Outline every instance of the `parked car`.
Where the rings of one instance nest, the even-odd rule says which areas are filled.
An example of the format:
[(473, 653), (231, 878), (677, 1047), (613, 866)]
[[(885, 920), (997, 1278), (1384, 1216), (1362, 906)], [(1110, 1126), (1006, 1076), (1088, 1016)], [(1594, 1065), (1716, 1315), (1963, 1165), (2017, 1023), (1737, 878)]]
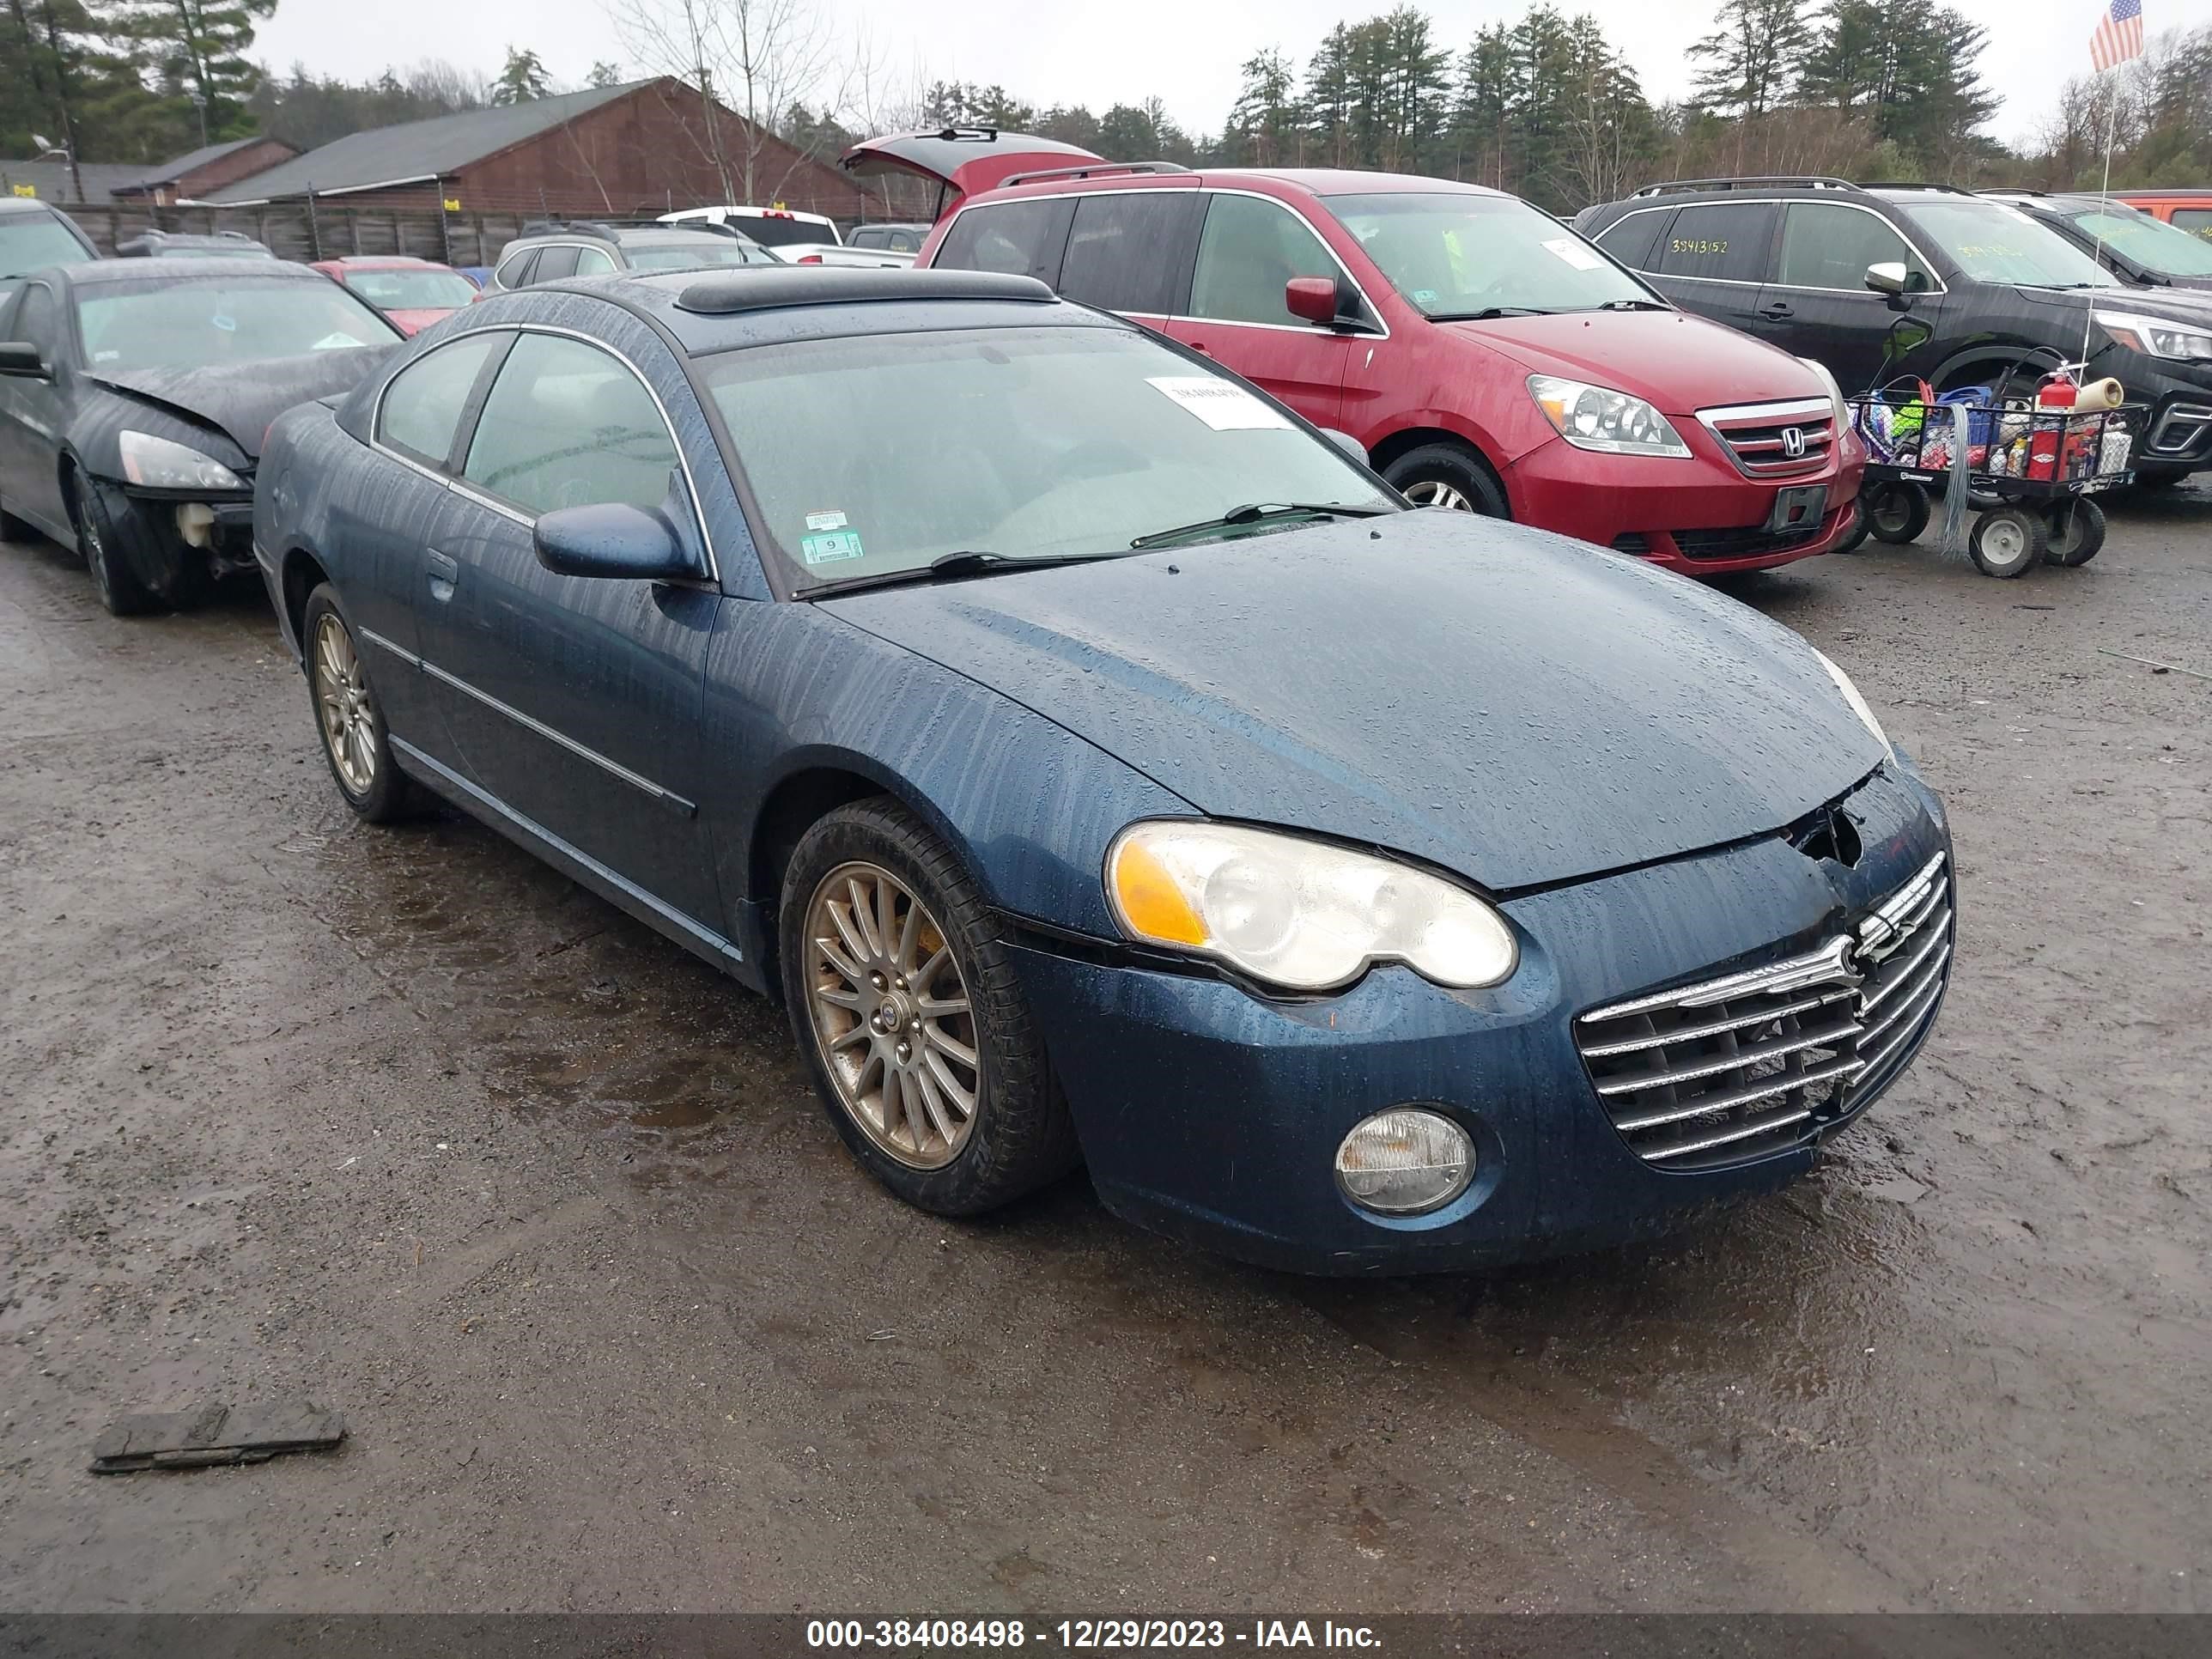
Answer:
[(167, 232), (156, 228), (147, 230), (115, 245), (118, 258), (275, 258), (274, 253), (265, 244), (240, 232), (228, 230), (206, 234)]
[(757, 206), (718, 205), (678, 210), (660, 216), (662, 223), (728, 226), (769, 248), (778, 261), (791, 264), (878, 266), (911, 264), (912, 249), (901, 255), (878, 243), (845, 245), (833, 220), (817, 213)]
[(315, 263), (312, 267), (343, 285), (382, 313), (404, 335), (410, 337), (476, 300), (477, 287), (454, 268), (433, 261), (404, 256), (349, 256)]
[(927, 235), (930, 226), (919, 222), (883, 222), (857, 225), (845, 244), (850, 248), (877, 250), (908, 255), (917, 255)]
[(1700, 180), (1651, 186), (1628, 199), (1584, 210), (1577, 227), (1679, 304), (1822, 362), (1854, 392), (1907, 375), (1929, 380), (1939, 392), (1984, 385), (1999, 398), (2025, 398), (2054, 367), (2081, 362), (2087, 339), (2089, 377), (2112, 376), (2150, 412), (2132, 459), (2139, 481), (2167, 484), (2212, 465), (2212, 297), (2177, 290), (2127, 289), (2071, 242), (2014, 205), (1942, 185), (1854, 185), (1841, 179), (1796, 177)]
[(2115, 198), (2203, 240), (2212, 240), (2212, 189), (2167, 189), (2124, 191)]
[(1681, 313), (1556, 221), (1507, 194), (1447, 181), (1362, 172), (1209, 169), (1091, 162), (1011, 177), (997, 189), (968, 194), (934, 233), (919, 263), (935, 268), (1018, 271), (1047, 281), (1068, 298), (1118, 311), (1224, 364), (1322, 426), (1350, 433), (1387, 479), (1416, 502), (1511, 518), (1698, 574), (1770, 567), (1824, 552), (1854, 534), (1863, 459), (1824, 370)]
[(836, 270), (645, 276), (495, 295), (410, 348), (347, 399), (288, 413), (272, 431), (257, 492), (255, 541), (337, 791), (364, 818), (392, 820), (423, 790), (453, 802), (742, 982), (783, 1000), (836, 1133), (892, 1192), (945, 1215), (987, 1211), (1083, 1162), (1117, 1214), (1243, 1256), (1328, 1273), (1455, 1267), (1653, 1230), (1716, 1198), (1780, 1186), (1894, 1080), (1926, 1035), (1948, 980), (1953, 926), (1942, 809), (1842, 673), (1785, 628), (1698, 584), (1520, 525), (1417, 511), (1304, 420), (1194, 351), (1015, 276)]
[(219, 576), (252, 568), (250, 535), (254, 467), (270, 421), (292, 404), (351, 388), (401, 337), (375, 310), (303, 266), (258, 258), (220, 261), (198, 257), (76, 263), (33, 272), (0, 307), (0, 535), (16, 539), (34, 528), (84, 556), (101, 603), (118, 616), (196, 602)]
[(618, 225), (599, 222), (538, 222), (525, 226), (523, 235), (506, 245), (484, 291), (488, 293), (515, 289), (574, 276), (593, 276), (623, 270), (697, 269), (726, 265), (772, 265), (778, 263), (774, 255), (738, 232), (713, 225), (677, 228), (653, 222), (641, 225)]
[(2212, 241), (2203, 240), (2125, 204), (2089, 194), (2052, 194), (2040, 191), (1992, 189), (1978, 193), (2016, 208), (2090, 256), (2122, 283), (2130, 287), (2212, 289)]
[(16, 279), (27, 273), (50, 264), (71, 264), (99, 258), (96, 247), (67, 214), (38, 200), (0, 197), (0, 301), (11, 290)]

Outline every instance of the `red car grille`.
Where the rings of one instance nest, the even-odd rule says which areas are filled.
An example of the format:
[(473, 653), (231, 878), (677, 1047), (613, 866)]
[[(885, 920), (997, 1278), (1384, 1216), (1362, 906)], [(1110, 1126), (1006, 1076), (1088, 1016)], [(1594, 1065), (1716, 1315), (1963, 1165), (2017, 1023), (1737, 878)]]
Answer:
[(1837, 439), (1833, 407), (1824, 398), (1704, 410), (1698, 416), (1746, 476), (1758, 478), (1784, 477), (1817, 471), (1828, 461)]

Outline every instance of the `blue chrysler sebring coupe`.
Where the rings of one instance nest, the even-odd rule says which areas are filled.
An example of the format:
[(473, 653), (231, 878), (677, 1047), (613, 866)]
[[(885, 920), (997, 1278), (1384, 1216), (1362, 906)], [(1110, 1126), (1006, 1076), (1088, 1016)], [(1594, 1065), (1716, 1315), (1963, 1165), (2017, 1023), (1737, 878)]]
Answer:
[(1948, 980), (1954, 928), (1942, 808), (1841, 672), (1788, 630), (1694, 583), (1547, 533), (1404, 503), (1328, 436), (1198, 356), (1022, 277), (969, 273), (765, 270), (559, 282), (489, 299), (421, 336), (348, 397), (293, 410), (270, 433), (257, 485), (254, 542), (339, 791), (373, 822), (442, 796), (787, 1009), (833, 1124), (857, 1158), (902, 1199), (946, 1215), (984, 1212), (1084, 1164), (1115, 1212), (1253, 1261), (1337, 1273), (1455, 1268), (1646, 1233), (1698, 1205), (1784, 1183), (1893, 1081), (1927, 1035)]

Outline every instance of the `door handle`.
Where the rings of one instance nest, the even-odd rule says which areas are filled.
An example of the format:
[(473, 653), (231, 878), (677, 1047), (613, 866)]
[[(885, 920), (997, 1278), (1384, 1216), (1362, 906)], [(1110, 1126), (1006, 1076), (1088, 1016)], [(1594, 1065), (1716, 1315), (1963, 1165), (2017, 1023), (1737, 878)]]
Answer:
[(454, 592), (459, 574), (459, 565), (456, 560), (434, 550), (427, 550), (426, 556), (432, 598), (442, 602), (450, 601)]
[(1786, 303), (1777, 301), (1763, 306), (1759, 312), (1761, 317), (1769, 320), (1785, 320), (1794, 316), (1794, 310)]

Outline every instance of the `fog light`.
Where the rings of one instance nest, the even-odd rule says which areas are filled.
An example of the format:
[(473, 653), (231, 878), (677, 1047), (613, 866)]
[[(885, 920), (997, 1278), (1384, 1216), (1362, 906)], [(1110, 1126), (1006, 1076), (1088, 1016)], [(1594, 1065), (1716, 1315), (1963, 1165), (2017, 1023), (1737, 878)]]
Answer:
[(1401, 1106), (1371, 1115), (1357, 1125), (1342, 1141), (1334, 1160), (1338, 1180), (1346, 1194), (1362, 1207), (1394, 1216), (1417, 1213), (1437, 1208), (1462, 1194), (1474, 1176), (1476, 1156), (1470, 1137), (1459, 1125), (1434, 1111)]
[(215, 515), (212, 507), (204, 503), (188, 503), (178, 506), (174, 516), (176, 526), (180, 538), (189, 545), (197, 549), (204, 549), (210, 545)]

